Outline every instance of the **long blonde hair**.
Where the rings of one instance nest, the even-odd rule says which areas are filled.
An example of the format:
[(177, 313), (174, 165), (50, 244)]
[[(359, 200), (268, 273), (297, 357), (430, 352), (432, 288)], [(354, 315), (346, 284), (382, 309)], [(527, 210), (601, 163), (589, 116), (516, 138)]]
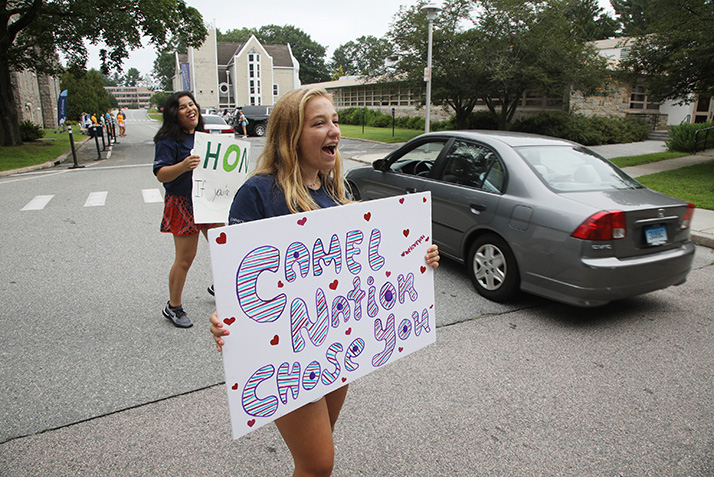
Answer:
[[(331, 95), (321, 88), (313, 89), (297, 89), (289, 92), (278, 101), (269, 118), (264, 150), (258, 159), (256, 169), (253, 174), (274, 174), (285, 195), (287, 205), (292, 213), (318, 209), (320, 208), (312, 197), (303, 181), (298, 158), (298, 145), (305, 119), (305, 109), (308, 102), (315, 97), (323, 97), (333, 103)], [(338, 150), (334, 167), (325, 173), (319, 172), (319, 178), (328, 195), (338, 203), (343, 204), (351, 202), (348, 198), (342, 169), (342, 157)]]

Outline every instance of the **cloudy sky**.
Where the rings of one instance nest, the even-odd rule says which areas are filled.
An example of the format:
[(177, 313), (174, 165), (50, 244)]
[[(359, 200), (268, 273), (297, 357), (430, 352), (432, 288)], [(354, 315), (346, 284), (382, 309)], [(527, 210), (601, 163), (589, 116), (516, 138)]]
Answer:
[[(207, 23), (212, 23), (223, 32), (233, 29), (248, 28), (258, 28), (267, 24), (286, 25), (293, 25), (307, 33), (313, 40), (327, 48), (328, 60), (338, 46), (364, 35), (382, 37), (387, 31), (401, 5), (414, 5), (414, 0), (331, 0), (258, 0), (227, 1), (223, 0), (186, 0), (187, 4), (198, 9)], [(152, 47), (133, 51), (123, 65), (124, 72), (134, 66), (143, 76), (151, 72), (156, 54)], [(99, 69), (98, 47), (90, 47), (89, 68)], [(599, 0), (601, 5), (611, 11), (609, 0)], [(442, 1), (434, 0), (435, 4), (440, 5)]]

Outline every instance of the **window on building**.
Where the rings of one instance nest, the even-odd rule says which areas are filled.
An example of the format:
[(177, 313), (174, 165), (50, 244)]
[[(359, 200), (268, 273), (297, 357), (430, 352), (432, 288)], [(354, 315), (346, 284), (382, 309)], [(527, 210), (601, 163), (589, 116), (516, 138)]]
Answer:
[(278, 96), (279, 95), (279, 91), (278, 86), (279, 85), (275, 84), (273, 86), (273, 94), (274, 96)]
[(632, 89), (630, 104), (630, 109), (658, 111), (660, 106), (660, 101), (653, 98), (648, 97), (646, 93), (646, 88), (643, 86), (637, 86)]

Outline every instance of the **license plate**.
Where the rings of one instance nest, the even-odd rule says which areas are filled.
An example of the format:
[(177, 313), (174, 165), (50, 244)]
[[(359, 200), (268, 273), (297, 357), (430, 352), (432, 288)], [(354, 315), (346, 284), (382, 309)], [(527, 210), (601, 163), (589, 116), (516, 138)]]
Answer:
[(657, 245), (661, 245), (667, 242), (667, 234), (666, 227), (662, 225), (658, 225), (654, 226), (651, 226), (645, 229), (646, 242), (650, 245), (656, 246)]
[(218, 134), (221, 132), (218, 130), (211, 130), (211, 134)]

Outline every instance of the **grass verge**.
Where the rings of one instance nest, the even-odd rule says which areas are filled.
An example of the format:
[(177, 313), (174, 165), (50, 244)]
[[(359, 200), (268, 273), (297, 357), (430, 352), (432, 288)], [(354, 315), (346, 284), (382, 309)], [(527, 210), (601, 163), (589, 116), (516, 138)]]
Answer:
[(637, 181), (654, 190), (691, 202), (698, 208), (714, 210), (714, 160), (708, 162), (673, 170), (637, 177)]
[(378, 128), (365, 126), (362, 134), (362, 126), (340, 124), (340, 128), (342, 136), (352, 138), (365, 139), (387, 143), (394, 143), (405, 142), (423, 133), (421, 130), (403, 129), (395, 128), (393, 137), (391, 128)]
[(625, 156), (612, 159), (610, 160), (619, 167), (628, 167), (640, 165), (670, 159), (687, 156), (690, 153), (676, 152), (658, 152), (660, 153), (655, 153), (633, 156)]
[[(11, 170), (30, 166), (55, 160), (57, 157), (70, 150), (69, 133), (54, 133), (54, 130), (49, 130), (45, 129), (45, 137), (41, 140), (25, 143), (21, 146), (7, 147), (0, 147), (0, 170)], [(86, 136), (74, 134), (75, 143), (81, 140)]]

